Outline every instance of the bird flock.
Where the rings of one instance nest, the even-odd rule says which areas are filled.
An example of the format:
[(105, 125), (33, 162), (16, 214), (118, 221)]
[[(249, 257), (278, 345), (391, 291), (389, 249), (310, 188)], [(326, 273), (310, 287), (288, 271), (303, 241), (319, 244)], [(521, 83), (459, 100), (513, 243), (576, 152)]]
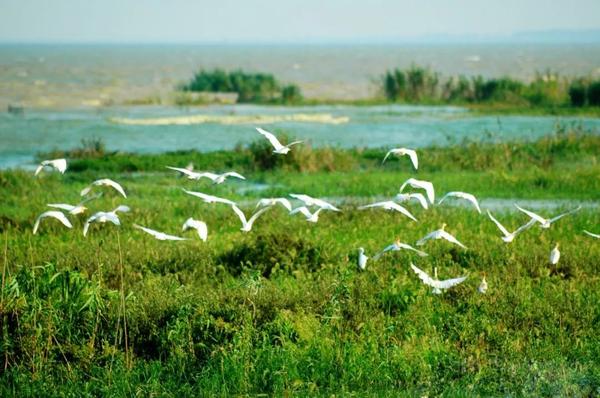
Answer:
[[(247, 216), (234, 201), (201, 192), (192, 191), (182, 188), (183, 193), (201, 199), (204, 203), (230, 206), (241, 222), (241, 231), (247, 233), (251, 231), (254, 224), (262, 215), (275, 206), (282, 206), (291, 216), (300, 213), (308, 222), (317, 223), (321, 212), (326, 211), (338, 212), (343, 211), (327, 201), (304, 194), (293, 194), (288, 195), (302, 204), (293, 209), (291, 201), (285, 197), (260, 199), (251, 215)], [(400, 186), (399, 193), (391, 200), (377, 202), (357, 207), (359, 211), (380, 209), (401, 214), (414, 222), (419, 220), (400, 203), (416, 201), (426, 210), (435, 205), (440, 205), (449, 199), (458, 199), (470, 203), (479, 214), (483, 213), (474, 194), (458, 191), (447, 192), (436, 204), (434, 185), (428, 181), (409, 178)], [(54, 218), (67, 228), (73, 227), (68, 217), (85, 213), (88, 209), (84, 204), (103, 195), (106, 190), (112, 189), (124, 198), (128, 198), (124, 188), (114, 180), (104, 178), (93, 181), (79, 193), (84, 199), (78, 204), (53, 203), (46, 206), (57, 210), (45, 211), (36, 218), (33, 227), (33, 235), (38, 232), (42, 219)], [(516, 209), (529, 217), (529, 221), (510, 232), (487, 210), (487, 217), (500, 229), (502, 241), (509, 245), (520, 234), (537, 224), (546, 229), (559, 220), (580, 210), (581, 206), (548, 219), (515, 204)], [(410, 262), (411, 269), (424, 284), (432, 288), (432, 293), (438, 294), (467, 280), (468, 275), (442, 280), (438, 279), (437, 266), (433, 271), (433, 277)], [(184, 168), (167, 166), (167, 169), (175, 171), (190, 180), (209, 179), (214, 184), (221, 184), (231, 177), (243, 180), (247, 179), (237, 172), (231, 171), (223, 173), (195, 172), (191, 164)], [(92, 224), (112, 223), (117, 226), (122, 225), (118, 214), (130, 212), (130, 208), (125, 205), (121, 205), (110, 211), (98, 211), (85, 220), (82, 235), (87, 236)], [(468, 247), (447, 231), (445, 222), (440, 228), (429, 233), (414, 244), (420, 247), (434, 240), (444, 240), (467, 251)], [(405, 250), (416, 254), (421, 257), (427, 257), (427, 253), (397, 239), (372, 257), (377, 262), (385, 253)], [(300, 144), (304, 141), (295, 141), (283, 146), (275, 135), (261, 128), (255, 129), (271, 143), (275, 155), (283, 156), (289, 153), (292, 146)], [(206, 222), (189, 217), (183, 224), (181, 233), (191, 230), (196, 231), (200, 240), (205, 242), (209, 236)], [(190, 239), (155, 230), (138, 224), (132, 224), (136, 228), (160, 241), (181, 241)], [(63, 174), (67, 169), (67, 159), (43, 160), (36, 169), (33, 175), (38, 176), (43, 170), (54, 169)], [(382, 164), (391, 156), (408, 156), (415, 170), (419, 167), (417, 151), (406, 148), (393, 148), (386, 153)], [(360, 270), (366, 270), (369, 258), (361, 246), (358, 250), (357, 265)], [(550, 254), (550, 264), (556, 265), (560, 258), (559, 243), (556, 243)], [(484, 274), (477, 289), (478, 293), (486, 293), (488, 285)], [(584, 230), (585, 234), (593, 238), (600, 239), (600, 235)], [(93, 196), (88, 196), (91, 190), (104, 190)], [(404, 192), (407, 187), (424, 192)]]

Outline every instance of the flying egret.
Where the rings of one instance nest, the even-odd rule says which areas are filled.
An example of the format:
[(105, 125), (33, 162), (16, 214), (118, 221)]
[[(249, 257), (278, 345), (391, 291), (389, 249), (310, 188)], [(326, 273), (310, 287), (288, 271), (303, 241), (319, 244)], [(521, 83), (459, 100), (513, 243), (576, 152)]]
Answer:
[(366, 269), (367, 263), (369, 257), (364, 254), (365, 253), (364, 248), (360, 247), (358, 250), (358, 254), (357, 263), (358, 267), (361, 271)]
[(65, 203), (57, 204), (47, 204), (48, 207), (58, 208), (66, 211), (72, 215), (76, 215), (84, 213), (88, 209), (84, 204), (92, 200), (99, 198), (103, 194), (101, 193), (81, 201), (78, 205), (63, 204)]
[(64, 225), (69, 228), (72, 228), (72, 225), (65, 215), (65, 214), (59, 211), (46, 211), (38, 216), (34, 224), (33, 229), (33, 234), (37, 234), (36, 233), (39, 227), (40, 221), (44, 218), (50, 217), (54, 218), (58, 220)]
[(245, 177), (238, 173), (232, 171), (220, 174), (216, 173), (208, 172), (195, 172), (186, 168), (181, 168), (166, 166), (169, 169), (177, 171), (187, 176), (188, 179), (194, 180), (198, 180), (202, 178), (207, 178), (211, 180), (215, 184), (220, 184), (224, 182), (228, 177), (234, 177), (240, 179), (245, 180)]
[(515, 207), (522, 212), (528, 215), (532, 219), (540, 223), (542, 228), (550, 228), (552, 223), (567, 215), (569, 215), (578, 211), (582, 208), (581, 206), (559, 215), (554, 217), (550, 219), (546, 219), (533, 212), (522, 208), (515, 204)]
[(434, 188), (432, 183), (428, 181), (420, 180), (414, 178), (410, 178), (402, 184), (400, 188), (401, 193), (407, 185), (417, 189), (423, 189), (426, 191), (427, 197), (430, 203), (434, 205), (435, 195)]
[(592, 237), (600, 239), (600, 234), (596, 234), (588, 231), (586, 230), (583, 231), (583, 232)]
[(325, 201), (321, 199), (310, 197), (309, 195), (301, 194), (290, 194), (290, 196), (303, 202), (307, 206), (317, 206), (325, 210), (340, 211), (340, 209)]
[(453, 197), (463, 199), (468, 201), (472, 203), (475, 207), (477, 211), (481, 214), (481, 210), (479, 206), (478, 202), (475, 196), (471, 194), (463, 192), (455, 191), (451, 192), (448, 192), (438, 203), (439, 206), (446, 198)]
[(90, 226), (90, 224), (95, 222), (99, 223), (103, 223), (110, 222), (120, 227), (120, 220), (117, 213), (120, 212), (130, 212), (130, 207), (123, 205), (121, 205), (112, 211), (106, 212), (101, 211), (94, 214), (85, 221), (83, 229), (83, 233), (84, 237), (86, 236)]
[(435, 240), (444, 239), (461, 247), (465, 249), (467, 248), (453, 236), (445, 231), (446, 224), (444, 223), (441, 228), (430, 233), (418, 241), (415, 245), (421, 246), (425, 244), (429, 240), (433, 239)]
[(45, 160), (40, 163), (36, 169), (34, 175), (36, 176), (46, 167), (48, 167), (53, 168), (57, 170), (62, 174), (64, 174), (67, 168), (67, 164), (66, 159), (62, 158), (61, 159)]
[(319, 214), (323, 209), (324, 208), (319, 208), (313, 213), (311, 213), (309, 209), (305, 206), (301, 206), (293, 210), (288, 214), (292, 215), (298, 213), (299, 213), (303, 214), (308, 222), (316, 223), (318, 222)]
[(182, 232), (184, 232), (190, 229), (192, 229), (196, 230), (199, 236), (202, 241), (206, 241), (208, 232), (206, 223), (202, 221), (196, 220), (190, 217), (184, 223), (182, 228)]
[(285, 208), (289, 211), (292, 211), (292, 206), (289, 200), (285, 198), (264, 198), (259, 200), (256, 206), (256, 208), (261, 207), (265, 207), (274, 206), (278, 204), (279, 204)]
[(94, 185), (95, 186), (105, 186), (110, 187), (114, 189), (119, 192), (122, 196), (126, 198), (126, 194), (124, 190), (120, 184), (110, 179), (104, 178), (105, 179), (100, 179), (93, 182), (88, 186), (81, 191), (81, 196), (84, 196), (90, 192)]
[(190, 191), (183, 189), (184, 192), (190, 195), (195, 196), (201, 199), (206, 203), (221, 203), (226, 204), (232, 206), (232, 205), (236, 205), (236, 203), (230, 200), (210, 195), (198, 192)]
[(414, 199), (418, 201), (423, 208), (427, 210), (429, 206), (427, 200), (423, 194), (419, 193), (400, 193), (396, 195), (394, 199), (400, 203), (408, 201), (412, 199)]
[(559, 243), (556, 243), (555, 247), (551, 250), (550, 255), (550, 264), (555, 265), (557, 264), (559, 260), (561, 255), (559, 249)]
[(284, 146), (278, 140), (275, 135), (258, 127), (255, 129), (262, 135), (267, 138), (273, 147), (274, 148), (273, 153), (280, 154), (284, 155), (288, 153), (293, 145), (299, 144), (304, 141), (294, 141)]
[(376, 208), (378, 207), (390, 211), (396, 211), (404, 215), (414, 221), (418, 221), (407, 209), (396, 203), (392, 201), (382, 201), (384, 202), (379, 202), (371, 204), (358, 207), (359, 211), (360, 210), (371, 208)]
[(527, 223), (519, 227), (518, 229), (511, 233), (496, 219), (492, 215), (488, 209), (487, 213), (489, 217), (496, 225), (504, 235), (501, 239), (506, 243), (511, 243), (518, 234), (526, 230), (535, 224), (537, 222), (533, 219), (530, 219)]
[(254, 222), (264, 213), (272, 207), (266, 207), (259, 210), (254, 214), (247, 220), (243, 212), (235, 205), (235, 204), (231, 206), (233, 210), (237, 215), (242, 223), (241, 231), (246, 232), (250, 232), (252, 228)]
[(428, 256), (428, 254), (413, 247), (405, 243), (402, 242), (398, 239), (393, 243), (384, 248), (380, 253), (376, 254), (373, 258), (375, 260), (379, 259), (383, 254), (389, 251), (393, 251), (408, 250), (412, 251), (422, 257)]
[(148, 228), (136, 224), (132, 225), (136, 228), (141, 230), (151, 235), (157, 239), (157, 240), (166, 241), (166, 240), (173, 241), (178, 241), (189, 240), (186, 238), (184, 238), (176, 236), (170, 235)]
[(484, 274), (481, 282), (477, 289), (479, 293), (484, 294), (485, 294), (488, 288), (488, 284), (485, 277), (485, 274)]
[(424, 271), (420, 269), (411, 263), (410, 265), (412, 269), (418, 276), (422, 280), (424, 284), (433, 287), (432, 293), (437, 294), (441, 294), (443, 289), (448, 289), (463, 282), (463, 281), (467, 279), (467, 276), (444, 280), (437, 280), (437, 267), (434, 268), (434, 278), (432, 278)]
[(382, 163), (383, 164), (389, 156), (393, 154), (393, 155), (400, 156), (408, 155), (410, 158), (414, 168), (416, 171), (418, 168), (418, 159), (416, 151), (411, 149), (405, 148), (395, 148), (388, 151), (383, 160)]

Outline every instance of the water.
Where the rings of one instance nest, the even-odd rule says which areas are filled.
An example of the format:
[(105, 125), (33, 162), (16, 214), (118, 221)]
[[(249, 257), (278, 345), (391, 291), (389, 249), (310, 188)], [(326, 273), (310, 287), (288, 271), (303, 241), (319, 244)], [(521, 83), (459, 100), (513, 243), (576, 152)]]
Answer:
[(374, 82), (386, 70), (396, 67), (407, 68), (413, 63), (430, 67), (446, 76), (463, 75), (503, 76), (507, 75), (523, 79), (532, 79), (536, 72), (550, 69), (566, 76), (600, 75), (600, 44), (518, 44), (486, 43), (482, 44), (414, 44), (392, 45), (223, 45), (219, 46), (197, 45), (0, 45), (0, 109), (18, 101), (28, 106), (72, 107), (101, 103), (117, 103), (154, 96), (165, 97), (178, 83), (188, 80), (198, 68), (242, 69), (272, 73), (282, 81), (298, 83), (307, 98), (364, 98), (374, 95)]
[[(552, 132), (556, 123), (579, 124), (588, 129), (600, 132), (600, 119), (575, 117), (511, 116), (479, 116), (457, 107), (404, 106), (398, 105), (361, 107), (351, 106), (278, 107), (246, 105), (230, 105), (185, 109), (170, 107), (136, 107), (57, 110), (26, 110), (25, 115), (0, 114), (0, 168), (29, 165), (37, 152), (80, 147), (82, 139), (100, 138), (105, 143), (108, 150), (141, 153), (158, 153), (168, 151), (192, 149), (203, 151), (234, 148), (237, 143), (246, 143), (263, 138), (253, 129), (257, 124), (253, 117), (263, 121), (262, 128), (278, 131), (286, 131), (297, 138), (310, 141), (314, 146), (357, 147), (385, 147), (400, 145), (417, 148), (432, 145), (444, 145), (465, 139), (482, 140), (533, 139)], [(187, 124), (143, 125), (148, 122), (173, 121), (194, 123)], [(209, 122), (197, 122), (189, 117), (201, 115), (209, 116)], [(311, 121), (293, 121), (293, 115), (300, 115)], [(330, 120), (343, 121), (336, 124)], [(142, 124), (123, 124), (133, 122)]]

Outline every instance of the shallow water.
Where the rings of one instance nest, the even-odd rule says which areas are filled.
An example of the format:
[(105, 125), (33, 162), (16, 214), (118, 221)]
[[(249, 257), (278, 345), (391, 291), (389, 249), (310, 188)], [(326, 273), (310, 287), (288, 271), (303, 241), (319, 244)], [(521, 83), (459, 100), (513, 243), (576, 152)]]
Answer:
[[(262, 138), (254, 129), (258, 121), (262, 127), (278, 132), (285, 131), (296, 138), (309, 141), (313, 146), (358, 147), (386, 147), (394, 145), (421, 147), (433, 145), (446, 145), (467, 139), (478, 140), (500, 140), (533, 139), (552, 132), (556, 124), (581, 123), (585, 128), (600, 132), (600, 118), (537, 116), (479, 116), (458, 107), (405, 106), (399, 105), (361, 107), (353, 106), (278, 107), (247, 105), (225, 105), (185, 109), (173, 107), (116, 107), (95, 109), (47, 110), (26, 110), (24, 115), (0, 114), (0, 168), (23, 166), (32, 163), (36, 153), (57, 149), (79, 148), (82, 139), (98, 138), (103, 140), (108, 150), (141, 153), (159, 153), (169, 151), (192, 149), (205, 152), (222, 149), (233, 149), (237, 143), (247, 143)], [(172, 118), (191, 121), (191, 123), (166, 123), (155, 125), (144, 122)], [(138, 121), (138, 124), (124, 124), (122, 120)]]

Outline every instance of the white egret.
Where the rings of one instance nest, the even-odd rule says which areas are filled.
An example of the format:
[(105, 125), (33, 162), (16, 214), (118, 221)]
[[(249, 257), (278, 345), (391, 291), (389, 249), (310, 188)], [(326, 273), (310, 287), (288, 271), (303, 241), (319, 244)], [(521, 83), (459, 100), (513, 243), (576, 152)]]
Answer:
[(435, 240), (444, 239), (461, 247), (465, 249), (467, 248), (453, 236), (445, 231), (446, 224), (444, 223), (441, 228), (430, 233), (418, 241), (415, 245), (421, 246), (425, 244), (429, 240)]
[(301, 206), (293, 210), (288, 214), (292, 215), (298, 213), (299, 213), (303, 214), (308, 222), (316, 223), (318, 222), (319, 214), (323, 209), (324, 208), (319, 208), (313, 213), (311, 213), (309, 209), (305, 206)]
[(432, 183), (428, 181), (420, 180), (414, 178), (410, 178), (402, 184), (400, 188), (401, 193), (407, 185), (417, 189), (423, 189), (426, 191), (427, 197), (430, 203), (434, 205), (435, 195), (434, 188)]
[(477, 211), (481, 214), (481, 210), (479, 206), (478, 202), (475, 196), (471, 194), (463, 192), (455, 191), (451, 192), (448, 192), (438, 203), (439, 206), (446, 198), (453, 197), (463, 199), (468, 201), (472, 203), (475, 207)]
[(583, 231), (583, 232), (592, 237), (600, 239), (600, 234), (596, 234), (588, 231), (586, 230)]
[(242, 226), (241, 231), (246, 232), (250, 232), (252, 228), (254, 222), (264, 213), (272, 207), (266, 207), (259, 210), (251, 216), (251, 218), (247, 220), (243, 212), (242, 212), (235, 204), (231, 206), (234, 211), (238, 216), (241, 222), (242, 222)]
[(196, 172), (189, 170), (186, 168), (181, 168), (166, 166), (169, 169), (177, 171), (187, 176), (188, 179), (194, 180), (198, 180), (202, 178), (206, 178), (211, 180), (215, 184), (220, 184), (224, 182), (228, 177), (234, 177), (240, 179), (245, 180), (245, 177), (238, 173), (232, 171), (220, 174), (216, 173), (208, 172)]
[(274, 148), (273, 153), (280, 154), (287, 154), (290, 150), (293, 145), (299, 144), (304, 141), (294, 141), (284, 146), (279, 141), (274, 134), (273, 134), (258, 127), (255, 129), (262, 135), (267, 138), (273, 147)]
[(535, 224), (537, 220), (531, 219), (525, 224), (519, 227), (518, 229), (511, 233), (496, 219), (492, 215), (488, 209), (487, 213), (489, 217), (496, 225), (504, 235), (501, 239), (506, 243), (511, 243), (518, 234), (526, 230)]
[(190, 229), (192, 229), (196, 230), (199, 236), (202, 241), (206, 241), (208, 232), (206, 223), (202, 221), (196, 220), (190, 217), (184, 223), (182, 228), (182, 232), (184, 232)]
[(186, 238), (184, 238), (176, 236), (170, 235), (148, 228), (136, 224), (132, 225), (136, 228), (141, 230), (151, 235), (157, 239), (157, 240), (166, 241), (166, 240), (173, 241), (178, 241), (189, 240)]
[(358, 207), (359, 211), (360, 210), (371, 208), (381, 208), (385, 210), (392, 211), (396, 211), (406, 216), (412, 220), (417, 222), (417, 220), (407, 209), (396, 203), (392, 201), (382, 201), (384, 202), (379, 202), (371, 204)]
[(230, 200), (210, 195), (198, 192), (190, 191), (183, 189), (184, 192), (190, 195), (195, 196), (201, 199), (206, 203), (221, 203), (226, 204), (232, 206), (232, 205), (236, 205), (236, 203)]
[(367, 263), (369, 257), (364, 254), (365, 253), (364, 248), (360, 247), (358, 250), (358, 254), (357, 263), (358, 267), (361, 271), (366, 269)]
[(120, 220), (117, 213), (120, 212), (129, 212), (130, 208), (124, 205), (120, 205), (115, 209), (111, 211), (107, 212), (98, 212), (89, 217), (84, 224), (83, 231), (83, 235), (86, 236), (89, 229), (91, 223), (103, 223), (110, 222), (120, 227)]
[(278, 204), (279, 204), (285, 208), (289, 211), (293, 210), (292, 209), (292, 206), (289, 200), (285, 198), (264, 198), (259, 200), (256, 206), (256, 208), (261, 207), (265, 207), (274, 206)]
[(400, 193), (396, 195), (394, 199), (400, 203), (408, 201), (412, 199), (417, 200), (423, 208), (427, 210), (429, 206), (427, 200), (423, 194), (419, 193)]
[(391, 251), (409, 250), (414, 252), (422, 257), (428, 256), (428, 254), (400, 241), (398, 238), (394, 243), (384, 248), (380, 253), (376, 254), (373, 258), (375, 260), (379, 259), (384, 253)]
[(325, 210), (340, 211), (340, 209), (325, 201), (321, 199), (310, 197), (309, 195), (301, 194), (290, 194), (290, 196), (303, 202), (307, 206), (317, 206)]
[(556, 243), (555, 247), (551, 250), (550, 255), (550, 264), (555, 265), (557, 264), (559, 260), (561, 255), (559, 249), (559, 243)]
[(37, 234), (36, 233), (39, 227), (40, 221), (44, 218), (50, 217), (58, 220), (64, 225), (69, 228), (72, 228), (72, 225), (65, 215), (65, 214), (59, 211), (46, 211), (38, 216), (34, 224), (33, 229), (33, 234)]
[(104, 178), (105, 179), (100, 179), (93, 182), (88, 186), (81, 191), (81, 196), (84, 196), (89, 193), (94, 186), (105, 186), (110, 187), (114, 189), (119, 192), (122, 196), (126, 198), (126, 194), (124, 190), (120, 184), (110, 179)]
[(416, 171), (418, 168), (418, 159), (416, 151), (411, 149), (405, 148), (395, 148), (388, 151), (383, 160), (382, 163), (383, 164), (389, 156), (393, 154), (393, 155), (400, 156), (408, 155), (410, 158), (414, 168)]
[(58, 208), (66, 211), (72, 215), (76, 215), (84, 213), (88, 209), (84, 204), (92, 200), (99, 198), (103, 194), (99, 192), (99, 194), (81, 201), (79, 204), (75, 205), (66, 204), (62, 203), (58, 204), (47, 204), (48, 207)]
[(485, 274), (484, 274), (481, 282), (477, 289), (479, 293), (484, 294), (485, 294), (488, 288), (488, 284), (485, 277)]
[(550, 228), (552, 223), (567, 215), (569, 215), (578, 211), (583, 207), (580, 206), (567, 212), (561, 214), (550, 219), (546, 219), (533, 212), (522, 208), (515, 204), (515, 207), (522, 212), (528, 215), (532, 219), (540, 223), (542, 228)]
[(34, 175), (36, 176), (46, 167), (48, 167), (53, 168), (57, 170), (62, 174), (64, 174), (67, 168), (67, 164), (66, 159), (62, 158), (61, 159), (45, 160), (40, 163), (36, 169)]
[(434, 268), (434, 277), (432, 278), (424, 271), (420, 269), (411, 263), (410, 265), (412, 269), (418, 276), (422, 280), (424, 284), (433, 287), (432, 293), (437, 294), (441, 294), (443, 289), (448, 289), (461, 283), (468, 278), (466, 276), (444, 280), (437, 280), (437, 267)]

